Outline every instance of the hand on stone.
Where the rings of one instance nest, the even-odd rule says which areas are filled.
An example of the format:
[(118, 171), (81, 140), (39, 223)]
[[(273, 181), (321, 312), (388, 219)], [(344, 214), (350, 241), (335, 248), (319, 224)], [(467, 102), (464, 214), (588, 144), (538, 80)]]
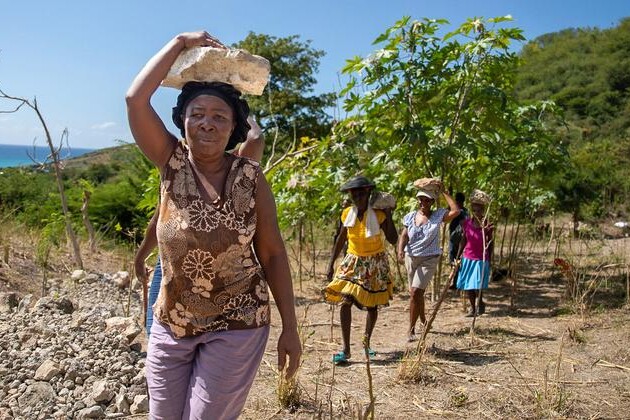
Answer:
[(216, 48), (226, 49), (228, 48), (215, 37), (211, 35), (206, 31), (199, 31), (197, 32), (188, 32), (178, 35), (178, 38), (184, 42), (185, 48), (189, 48), (199, 46), (208, 46)]

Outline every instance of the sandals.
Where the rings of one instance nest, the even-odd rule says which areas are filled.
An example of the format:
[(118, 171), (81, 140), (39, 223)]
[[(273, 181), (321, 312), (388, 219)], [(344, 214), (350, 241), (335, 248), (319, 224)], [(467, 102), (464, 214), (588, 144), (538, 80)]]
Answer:
[(339, 351), (333, 355), (332, 360), (335, 365), (343, 365), (348, 363), (348, 358), (344, 352), (343, 351)]
[(371, 361), (372, 360), (375, 358), (376, 354), (376, 353), (373, 349), (369, 348), (368, 348), (366, 352), (366, 353)]
[[(349, 363), (349, 356), (346, 355), (343, 351), (339, 351), (333, 355), (332, 360), (335, 365), (344, 365)], [(366, 355), (368, 356), (370, 360), (373, 360), (376, 356), (376, 351), (370, 348), (369, 347), (366, 351)]]
[(478, 306), (478, 314), (481, 315), (485, 313), (485, 308), (486, 306), (484, 302), (480, 302)]

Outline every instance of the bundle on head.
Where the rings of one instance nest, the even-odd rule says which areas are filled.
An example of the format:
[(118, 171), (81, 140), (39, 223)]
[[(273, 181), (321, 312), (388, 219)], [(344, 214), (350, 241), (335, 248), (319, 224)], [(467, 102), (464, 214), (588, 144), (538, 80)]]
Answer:
[(378, 209), (382, 210), (387, 209), (394, 209), (396, 206), (396, 200), (394, 196), (386, 192), (378, 191), (373, 193), (370, 200), (370, 204), (373, 209)]
[(470, 202), (472, 203), (481, 204), (485, 206), (489, 204), (491, 200), (491, 199), (490, 195), (483, 191), (478, 189), (474, 189), (470, 197)]
[(444, 189), (443, 183), (440, 179), (436, 178), (421, 178), (414, 181), (413, 185), (421, 191), (425, 192), (435, 200)]

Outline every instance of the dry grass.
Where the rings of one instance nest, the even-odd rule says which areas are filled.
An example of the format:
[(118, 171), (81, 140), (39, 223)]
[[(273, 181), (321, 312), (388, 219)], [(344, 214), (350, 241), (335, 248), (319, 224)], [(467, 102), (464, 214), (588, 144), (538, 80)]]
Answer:
[[(319, 291), (323, 285), (327, 253), (317, 251), (316, 272), (312, 272), (312, 261), (304, 256), (302, 292), (296, 289), (297, 308), (304, 351), (302, 363), (294, 382), (283, 382), (276, 368), (276, 347), (281, 321), (275, 311), (270, 340), (241, 419), (357, 419), (466, 418), (619, 418), (620, 413), (630, 413), (630, 308), (625, 304), (630, 239), (549, 242), (547, 238), (540, 243), (528, 242), (517, 262), (518, 290), (514, 308), (510, 308), (510, 279), (492, 283), (484, 296), (487, 306), (486, 314), (477, 319), (473, 337), (471, 333), (471, 319), (464, 317), (460, 296), (449, 292), (445, 297), (422, 347), (406, 342), (408, 293), (399, 290), (388, 308), (382, 309), (370, 344), (378, 353), (374, 360), (365, 360), (362, 338), (365, 313), (353, 310), (352, 347), (353, 358), (348, 366), (334, 366), (330, 357), (341, 346), (339, 324), (334, 315), (337, 310), (322, 302)], [(0, 247), (9, 264), (0, 261), (0, 291), (12, 289), (39, 294), (42, 273), (33, 261), (38, 237), (36, 232), (6, 223), (0, 223)], [(583, 301), (571, 304), (571, 295), (566, 295), (567, 283), (553, 264), (553, 257), (574, 258), (583, 275)], [(85, 256), (87, 270), (115, 272), (127, 265), (131, 258), (126, 250), (101, 250)], [(71, 256), (66, 249), (58, 249), (50, 257), (50, 276), (66, 277), (71, 270)]]
[[(510, 284), (506, 281), (492, 283), (486, 295), (488, 313), (476, 319), (475, 333), (471, 335), (471, 318), (465, 318), (459, 295), (448, 292), (423, 345), (406, 343), (408, 293), (399, 292), (390, 306), (381, 310), (371, 344), (378, 353), (374, 360), (364, 361), (361, 339), (365, 314), (354, 309), (351, 341), (353, 357), (349, 366), (341, 367), (332, 365), (331, 356), (340, 346), (339, 324), (329, 306), (320, 300), (319, 288), (324, 285), (321, 273), (310, 274), (311, 281), (303, 281), (303, 292), (297, 292), (298, 308), (308, 304), (310, 337), (305, 347), (300, 376), (302, 391), (300, 408), (295, 412), (264, 409), (270, 386), (263, 366), (242, 418), (362, 419), (371, 415), (370, 406), (373, 401), (374, 418), (394, 419), (421, 418), (614, 418), (622, 410), (630, 410), (630, 352), (625, 344), (630, 340), (630, 311), (621, 305), (602, 306), (601, 298), (625, 299), (618, 275), (600, 274), (597, 287), (589, 295), (590, 303), (583, 312), (564, 312), (566, 283), (554, 273), (552, 247), (546, 255), (546, 241), (537, 246), (528, 243), (527, 252), (518, 262), (519, 289), (514, 310), (509, 309)], [(574, 244), (570, 246), (599, 264), (607, 264), (610, 244)], [(612, 244), (617, 250), (630, 249), (630, 240), (625, 240), (623, 246)], [(326, 260), (325, 254), (316, 266), (323, 272)], [(429, 314), (438, 302), (430, 303), (427, 297)], [(272, 335), (269, 345), (275, 346)]]

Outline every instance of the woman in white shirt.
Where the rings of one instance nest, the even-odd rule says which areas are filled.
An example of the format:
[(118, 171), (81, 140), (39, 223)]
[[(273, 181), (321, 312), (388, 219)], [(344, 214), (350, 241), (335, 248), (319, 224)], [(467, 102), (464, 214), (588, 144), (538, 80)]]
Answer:
[(450, 195), (444, 191), (442, 193), (448, 204), (450, 209), (442, 208), (432, 210), (433, 205), (437, 199), (439, 192), (443, 190), (442, 183), (437, 181), (432, 185), (437, 186), (437, 190), (420, 189), (416, 195), (418, 202), (418, 208), (404, 216), (403, 221), (404, 226), (397, 245), (398, 257), (399, 261), (404, 262), (407, 269), (410, 295), (410, 320), (408, 332), (408, 342), (416, 341), (415, 327), (418, 317), (423, 325), (426, 323), (424, 303), (424, 293), (435, 272), (442, 251), (439, 245), (439, 230), (441, 223), (449, 222), (461, 212), (456, 203)]

